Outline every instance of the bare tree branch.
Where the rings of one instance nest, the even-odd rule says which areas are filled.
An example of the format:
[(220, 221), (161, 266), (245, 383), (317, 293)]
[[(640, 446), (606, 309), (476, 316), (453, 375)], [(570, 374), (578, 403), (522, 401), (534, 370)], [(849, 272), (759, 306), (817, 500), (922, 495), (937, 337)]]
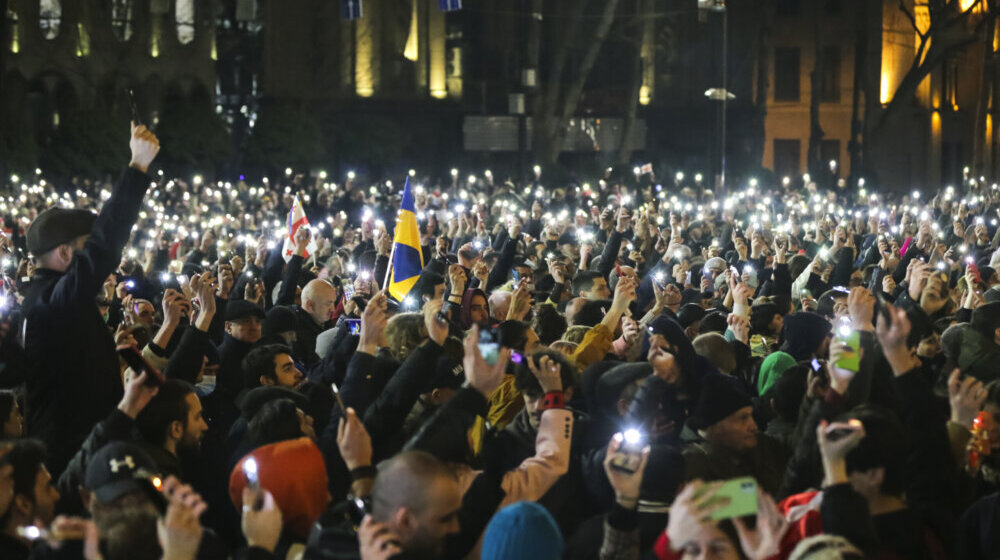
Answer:
[(919, 27), (916, 21), (914, 14), (908, 10), (905, 4), (905, 0), (899, 0), (898, 7), (900, 11), (904, 14), (909, 21), (912, 27), (917, 34), (921, 39), (922, 44), (925, 41), (926, 35), (920, 31)]

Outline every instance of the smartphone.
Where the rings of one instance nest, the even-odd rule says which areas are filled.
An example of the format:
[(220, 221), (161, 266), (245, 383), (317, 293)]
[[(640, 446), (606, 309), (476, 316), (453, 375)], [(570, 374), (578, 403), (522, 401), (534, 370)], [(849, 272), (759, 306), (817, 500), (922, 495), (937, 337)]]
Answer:
[(690, 285), (692, 280), (692, 274), (690, 270), (689, 269), (686, 273), (685, 278), (685, 285)]
[(499, 358), (499, 347), (498, 338), (495, 330), (491, 328), (480, 329), (478, 346), (479, 350), (487, 365), (491, 366), (495, 365)]
[(134, 92), (132, 88), (128, 88), (127, 90), (132, 122), (137, 126), (141, 125), (142, 123), (139, 117), (139, 114), (135, 100)]
[(719, 489), (715, 491), (711, 500), (728, 500), (728, 504), (713, 513), (710, 517), (713, 521), (718, 521), (740, 517), (756, 515), (758, 508), (758, 493), (756, 480), (750, 476), (726, 480)]
[(609, 465), (612, 469), (627, 473), (635, 473), (638, 469), (641, 462), (641, 456), (645, 438), (640, 430), (633, 428), (626, 430), (620, 434), (616, 434), (615, 438), (620, 438), (621, 443), (618, 450), (610, 458)]
[(736, 267), (730, 267), (730, 270), (735, 282), (739, 283), (742, 282), (742, 278), (740, 273), (739, 272)]
[(331, 383), (331, 389), (335, 398), (335, 402), (337, 406), (340, 410), (342, 416), (346, 416), (346, 408), (341, 398), (340, 392), (338, 387), (336, 383)]
[(368, 505), (364, 498), (348, 496), (348, 513), (351, 520), (354, 525), (359, 526), (367, 513)]
[(980, 273), (978, 267), (970, 256), (967, 262), (967, 268), (969, 273), (972, 274), (976, 283), (980, 283), (982, 282)]
[(117, 347), (117, 353), (136, 374), (140, 374), (144, 371), (148, 373), (144, 384), (151, 387), (156, 387), (160, 386), (164, 383), (165, 379), (161, 372), (148, 363), (135, 346), (126, 344)]
[(844, 344), (850, 348), (850, 352), (845, 353), (840, 356), (834, 365), (837, 368), (855, 372), (859, 371), (860, 361), (860, 333), (846, 324), (842, 324), (837, 327), (834, 339), (835, 343), (840, 344)]
[(345, 319), (350, 335), (360, 335), (361, 323), (361, 319)]
[(516, 269), (512, 269), (512, 275), (515, 285), (519, 283), (520, 281), (520, 276)]

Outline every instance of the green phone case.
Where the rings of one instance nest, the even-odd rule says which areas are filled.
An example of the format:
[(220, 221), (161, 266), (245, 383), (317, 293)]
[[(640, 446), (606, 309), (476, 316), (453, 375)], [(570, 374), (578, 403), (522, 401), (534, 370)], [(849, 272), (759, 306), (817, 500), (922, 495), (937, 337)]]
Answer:
[(834, 365), (838, 368), (855, 372), (859, 371), (860, 363), (860, 333), (857, 331), (852, 331), (850, 335), (846, 337), (838, 336), (835, 339), (836, 342), (845, 344), (851, 348), (851, 352), (841, 356)]
[(711, 519), (717, 521), (745, 516), (756, 515), (758, 506), (757, 482), (751, 476), (727, 480), (715, 493), (712, 500), (728, 498), (729, 504), (713, 513)]

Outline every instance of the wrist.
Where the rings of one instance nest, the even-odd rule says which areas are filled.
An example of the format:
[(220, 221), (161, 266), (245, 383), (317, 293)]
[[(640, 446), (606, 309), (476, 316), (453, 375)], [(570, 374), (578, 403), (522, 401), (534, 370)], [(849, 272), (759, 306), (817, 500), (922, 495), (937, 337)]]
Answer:
[(637, 508), (638, 500), (638, 496), (624, 496), (616, 494), (616, 503), (624, 509), (628, 510), (632, 510)]
[(824, 487), (831, 486), (848, 482), (848, 478), (845, 458), (823, 458), (825, 476), (824, 481)]
[(130, 162), (129, 167), (137, 170), (143, 173), (146, 173), (148, 169), (148, 166), (133, 160)]
[(541, 407), (542, 411), (552, 409), (565, 409), (565, 393), (560, 389), (556, 390), (549, 390), (543, 395)]
[(247, 535), (247, 543), (249, 548), (258, 548), (266, 551), (273, 554), (276, 544), (269, 541), (265, 542), (260, 540), (251, 538)]

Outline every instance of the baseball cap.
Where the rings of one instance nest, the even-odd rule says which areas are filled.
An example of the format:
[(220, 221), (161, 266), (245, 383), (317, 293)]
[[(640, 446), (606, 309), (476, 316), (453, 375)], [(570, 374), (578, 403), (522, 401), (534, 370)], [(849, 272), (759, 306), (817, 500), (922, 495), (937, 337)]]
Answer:
[(143, 449), (134, 443), (124, 442), (112, 442), (101, 448), (91, 459), (88, 465), (84, 481), (84, 487), (93, 493), (100, 503), (109, 503), (125, 495), (140, 491), (148, 493), (152, 497), (159, 495), (157, 486), (161, 480), (155, 463)]

